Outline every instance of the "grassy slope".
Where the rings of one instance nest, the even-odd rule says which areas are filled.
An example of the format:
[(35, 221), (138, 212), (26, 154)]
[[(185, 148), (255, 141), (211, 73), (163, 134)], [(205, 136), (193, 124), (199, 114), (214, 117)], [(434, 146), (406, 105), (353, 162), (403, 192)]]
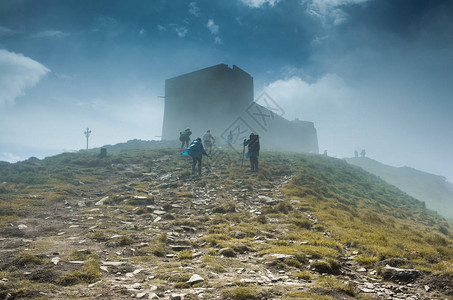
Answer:
[(453, 218), (453, 184), (446, 181), (445, 177), (435, 175), (413, 169), (406, 167), (402, 167), (398, 168), (389, 166), (368, 158), (349, 158), (345, 160), (350, 164), (358, 166), (369, 172), (378, 176), (412, 196), (422, 201), (426, 202), (427, 207), (434, 210), (447, 217)]
[[(231, 157), (226, 159), (217, 175), (205, 178), (197, 184), (209, 184), (224, 185), (230, 189), (244, 189), (255, 190), (259, 188), (273, 189), (273, 179), (289, 174), (297, 174), (283, 189), (286, 200), (275, 206), (269, 205), (262, 210), (263, 215), (258, 217), (246, 212), (235, 212), (235, 204), (227, 193), (219, 193), (213, 217), (194, 216), (189, 219), (178, 218), (172, 222), (174, 226), (185, 225), (207, 227), (207, 233), (198, 241), (210, 254), (203, 257), (206, 267), (220, 273), (229, 267), (216, 257), (216, 253), (222, 248), (229, 247), (236, 251), (252, 252), (264, 257), (268, 254), (292, 254), (295, 259), (285, 261), (285, 266), (298, 278), (311, 277), (304, 271), (307, 256), (326, 261), (333, 269), (346, 252), (357, 249), (359, 253), (356, 260), (365, 266), (378, 268), (387, 259), (403, 257), (408, 259), (406, 267), (414, 267), (453, 277), (453, 260), (451, 224), (424, 207), (423, 203), (403, 193), (371, 174), (340, 160), (313, 155), (263, 153), (261, 160), (265, 162), (257, 176), (250, 176), (235, 166)], [(143, 172), (154, 172), (156, 161), (160, 161), (159, 172), (176, 172), (183, 182), (187, 175), (187, 163), (176, 158), (173, 150), (141, 150), (116, 153), (102, 159), (91, 153), (64, 154), (42, 160), (31, 159), (17, 164), (3, 164), (0, 169), (0, 188), (0, 221), (3, 225), (27, 214), (33, 207), (44, 207), (72, 196), (80, 197), (79, 187), (84, 186), (101, 187), (107, 182), (122, 185), (137, 181), (132, 187), (137, 191), (148, 189)], [(251, 238), (234, 238), (236, 231), (246, 232), (247, 236), (266, 235), (271, 238), (270, 242), (262, 243)], [(158, 257), (169, 250), (163, 244), (161, 249), (149, 249), (150, 253)], [(309, 212), (318, 218), (319, 224), (314, 225), (308, 221), (304, 211)], [(144, 256), (143, 260), (150, 260), (149, 256)], [(130, 208), (116, 204), (122, 209)], [(326, 286), (333, 285), (326, 281)]]
[(451, 264), (453, 257), (450, 224), (435, 213), (425, 208), (423, 203), (409, 196), (375, 176), (368, 173), (357, 167), (351, 166), (341, 160), (316, 156), (301, 156), (296, 159), (300, 169), (300, 174), (296, 176), (292, 182), (284, 188), (285, 194), (289, 197), (303, 200), (307, 208), (315, 214), (332, 234), (337, 237), (341, 244), (360, 249), (361, 255), (356, 259), (367, 265), (375, 265), (386, 259), (394, 257), (404, 257), (409, 259), (410, 266), (427, 269), (432, 269), (453, 275), (453, 269)]

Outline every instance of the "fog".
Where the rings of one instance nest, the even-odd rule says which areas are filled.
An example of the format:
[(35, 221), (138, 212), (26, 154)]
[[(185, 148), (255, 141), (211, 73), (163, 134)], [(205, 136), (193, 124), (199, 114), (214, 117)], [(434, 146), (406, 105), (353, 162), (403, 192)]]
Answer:
[[(255, 97), (265, 90), (283, 109), (283, 117), (314, 122), (318, 136), (319, 150), (337, 158), (353, 156), (354, 151), (364, 149), (371, 158), (395, 166), (407, 166), (444, 176), (453, 182), (453, 141), (451, 137), (453, 105), (453, 5), (452, 1), (354, 0), (321, 1), (317, 0), (139, 1), (128, 3), (121, 1), (29, 1), (5, 0), (0, 2), (0, 160), (15, 161), (34, 156), (40, 157), (85, 148), (84, 130), (88, 127), (92, 130), (90, 147), (119, 143), (132, 139), (152, 140), (161, 137), (164, 109), (165, 80), (183, 74), (222, 63), (239, 66), (253, 77)], [(206, 124), (206, 128), (216, 128), (215, 124)], [(204, 116), (194, 115), (198, 120)]]

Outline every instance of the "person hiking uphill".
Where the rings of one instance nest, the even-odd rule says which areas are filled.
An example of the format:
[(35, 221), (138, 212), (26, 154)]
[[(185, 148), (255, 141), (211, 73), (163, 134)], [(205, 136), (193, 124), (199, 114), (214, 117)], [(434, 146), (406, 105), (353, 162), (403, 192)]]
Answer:
[(203, 137), (203, 142), (206, 150), (208, 150), (208, 154), (211, 154), (212, 150), (212, 147), (215, 141), (215, 139), (210, 132), (210, 130), (207, 130)]
[(234, 137), (232, 132), (230, 129), (229, 133), (226, 138), (225, 143), (226, 144), (231, 147), (232, 147), (233, 139)]
[(253, 133), (251, 133), (248, 140), (244, 139), (243, 146), (248, 146), (248, 152), (246, 155), (246, 157), (250, 158), (251, 167), (251, 171), (253, 172), (257, 172), (258, 170), (258, 160), (260, 148), (259, 140), (259, 136)]
[(180, 152), (182, 152), (183, 151), (184, 147), (189, 148), (190, 136), (192, 133), (188, 127), (185, 131), (180, 132), (180, 135), (179, 140), (182, 142)]
[(205, 150), (201, 141), (201, 138), (198, 138), (192, 142), (187, 150), (188, 155), (192, 157), (193, 161), (192, 162), (192, 175), (195, 175), (195, 168), (198, 162), (198, 176), (201, 177), (202, 157), (204, 155), (208, 155)]

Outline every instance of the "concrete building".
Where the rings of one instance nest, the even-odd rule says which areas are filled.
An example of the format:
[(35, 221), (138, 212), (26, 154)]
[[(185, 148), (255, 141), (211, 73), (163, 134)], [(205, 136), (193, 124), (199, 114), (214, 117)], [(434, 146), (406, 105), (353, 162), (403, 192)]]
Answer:
[(253, 88), (253, 78), (237, 66), (229, 67), (225, 63), (213, 66), (169, 79), (165, 83), (165, 105), (162, 136), (162, 140), (177, 140), (180, 132), (189, 127), (193, 133), (191, 138), (201, 137), (209, 128), (216, 137), (216, 143), (219, 147), (231, 132), (233, 139), (232, 147), (243, 149), (240, 142), (252, 132), (259, 134), (262, 149), (281, 150), (318, 153), (317, 133), (313, 123), (299, 120), (290, 121), (282, 117), (283, 111), (269, 95), (263, 94), (254, 101)]

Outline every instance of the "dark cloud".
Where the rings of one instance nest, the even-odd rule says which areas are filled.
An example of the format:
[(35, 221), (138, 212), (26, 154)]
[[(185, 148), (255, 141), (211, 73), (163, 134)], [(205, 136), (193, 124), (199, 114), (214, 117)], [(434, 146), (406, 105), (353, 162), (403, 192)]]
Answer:
[[(150, 103), (146, 111), (161, 110), (161, 103), (154, 98), (163, 94), (164, 79), (219, 63), (236, 64), (254, 76), (256, 92), (267, 86), (288, 88), (280, 94), (295, 116), (301, 110), (301, 116), (317, 122), (321, 147), (329, 148), (329, 154), (345, 155), (360, 146), (379, 159), (396, 165), (405, 164), (426, 169), (453, 178), (444, 165), (449, 158), (443, 153), (453, 152), (452, 140), (447, 138), (446, 128), (452, 128), (453, 60), (453, 2), (449, 0), (347, 0), (329, 1), (307, 0), (293, 1), (235, 0), (160, 1), (80, 0), (1, 0), (0, 5), (0, 49), (20, 54), (52, 70), (52, 74), (72, 74), (70, 79), (55, 75), (47, 76), (32, 88), (28, 88), (14, 109), (14, 118), (27, 119), (35, 107), (30, 107), (33, 103), (54, 108), (52, 112), (62, 121), (69, 108), (71, 112), (69, 131), (77, 127), (85, 128), (91, 117), (107, 137), (118, 123), (124, 125), (122, 137), (126, 138), (130, 115), (144, 103)], [(3, 117), (12, 111), (0, 111), (1, 127), (10, 127)], [(159, 134), (160, 125), (148, 130), (151, 138)], [(134, 123), (130, 138), (136, 138), (134, 131), (144, 135)], [(83, 116), (83, 124), (75, 124), (79, 114)], [(99, 114), (88, 112), (89, 106)], [(74, 103), (87, 103), (74, 108)], [(152, 124), (159, 124), (154, 115)], [(133, 99), (133, 105), (128, 105), (128, 99)], [(40, 38), (29, 38), (40, 33)], [(18, 137), (22, 132), (13, 132)], [(75, 146), (60, 146), (67, 149)]]

